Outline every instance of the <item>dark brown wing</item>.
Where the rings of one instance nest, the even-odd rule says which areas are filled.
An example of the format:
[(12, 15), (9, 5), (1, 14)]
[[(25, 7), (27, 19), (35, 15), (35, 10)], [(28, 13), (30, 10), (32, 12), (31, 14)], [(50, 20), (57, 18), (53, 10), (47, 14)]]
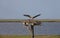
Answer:
[(39, 14), (33, 17), (34, 18), (35, 18), (41, 15), (42, 14)]
[(31, 18), (31, 16), (29, 15), (24, 14), (24, 16)]

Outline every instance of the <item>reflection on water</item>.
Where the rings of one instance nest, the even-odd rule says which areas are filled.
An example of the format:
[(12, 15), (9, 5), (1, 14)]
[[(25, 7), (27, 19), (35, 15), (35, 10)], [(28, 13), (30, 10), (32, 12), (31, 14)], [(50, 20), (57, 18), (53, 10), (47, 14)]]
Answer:
[[(25, 35), (29, 34), (29, 31), (25, 28), (27, 27), (23, 27), (25, 26), (20, 23), (7, 23), (3, 22), (5, 23), (0, 23), (0, 34), (12, 34), (21, 35)], [(60, 22), (43, 22), (41, 25), (43, 26), (35, 26), (34, 28), (35, 34), (40, 35), (41, 34), (42, 35), (46, 34), (45, 35), (51, 34), (55, 34), (60, 35)]]

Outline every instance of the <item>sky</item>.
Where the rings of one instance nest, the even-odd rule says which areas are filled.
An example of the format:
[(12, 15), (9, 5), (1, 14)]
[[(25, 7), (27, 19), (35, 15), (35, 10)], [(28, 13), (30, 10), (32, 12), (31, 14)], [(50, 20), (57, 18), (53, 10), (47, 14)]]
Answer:
[(40, 14), (42, 15), (36, 18), (41, 19), (60, 19), (59, 15), (60, 17), (60, 0), (0, 0), (0, 19), (23, 19), (27, 18), (22, 15), (24, 14), (28, 14), (32, 16), (34, 16), (38, 14)]

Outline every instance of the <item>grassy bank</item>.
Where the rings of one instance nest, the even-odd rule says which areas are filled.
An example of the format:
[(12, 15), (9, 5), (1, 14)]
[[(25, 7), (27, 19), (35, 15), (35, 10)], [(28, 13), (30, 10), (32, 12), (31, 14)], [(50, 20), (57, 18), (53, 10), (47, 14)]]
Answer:
[[(0, 22), (20, 22), (28, 19), (0, 19)], [(36, 21), (47, 22), (60, 22), (60, 19), (33, 19)]]
[[(27, 35), (0, 35), (0, 38), (31, 38), (31, 36)], [(60, 35), (35, 35), (35, 38), (60, 38)]]

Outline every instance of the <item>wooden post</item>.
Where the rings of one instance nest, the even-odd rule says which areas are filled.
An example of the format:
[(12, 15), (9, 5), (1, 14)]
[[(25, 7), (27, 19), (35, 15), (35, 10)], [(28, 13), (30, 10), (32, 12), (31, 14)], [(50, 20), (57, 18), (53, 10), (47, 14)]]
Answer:
[(31, 25), (31, 32), (32, 38), (34, 38), (34, 27), (35, 26)]

